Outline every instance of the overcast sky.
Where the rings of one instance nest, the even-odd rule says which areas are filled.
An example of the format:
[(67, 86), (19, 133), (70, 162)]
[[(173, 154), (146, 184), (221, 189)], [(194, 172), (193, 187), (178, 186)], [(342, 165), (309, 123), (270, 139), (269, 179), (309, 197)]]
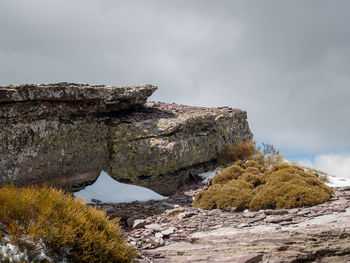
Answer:
[(272, 143), (293, 157), (295, 153), (316, 155), (325, 154), (348, 154), (350, 149), (350, 64), (350, 1), (296, 0), (254, 1), (158, 0), (123, 1), (111, 0), (0, 0), (0, 85), (24, 83), (44, 83), (62, 81), (96, 84), (133, 85), (148, 83), (159, 86), (159, 90), (153, 95), (152, 100), (204, 106), (227, 106), (238, 107), (247, 111), (250, 126), (257, 140)]

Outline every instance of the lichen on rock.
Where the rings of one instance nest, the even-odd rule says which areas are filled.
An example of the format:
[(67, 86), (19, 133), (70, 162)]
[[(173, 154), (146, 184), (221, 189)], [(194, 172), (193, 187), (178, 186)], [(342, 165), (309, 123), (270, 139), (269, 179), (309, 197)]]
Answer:
[[(115, 135), (113, 147), (114, 151), (111, 162), (111, 175), (118, 180), (135, 183), (154, 189), (165, 196), (175, 192), (176, 188), (185, 180), (206, 168), (213, 167), (216, 161), (217, 152), (226, 146), (240, 140), (247, 140), (252, 138), (246, 119), (246, 113), (237, 109), (225, 108), (221, 109), (193, 107), (161, 103), (150, 103), (145, 105), (155, 111), (166, 111), (169, 116), (162, 118), (152, 118), (155, 116), (145, 114), (143, 119), (121, 123), (116, 125), (113, 131)], [(129, 117), (133, 119), (132, 113)]]
[(0, 87), (0, 142), (2, 146), (0, 150), (0, 184), (15, 182), (19, 184), (46, 183), (63, 186), (69, 190), (75, 190), (93, 182), (102, 169), (118, 180), (148, 187), (161, 194), (166, 195), (172, 194), (185, 181), (200, 173), (213, 169), (217, 162), (217, 152), (236, 141), (251, 139), (252, 135), (249, 129), (246, 112), (226, 107), (218, 108), (209, 108), (150, 102), (146, 103), (147, 98), (155, 91), (156, 87), (149, 85), (129, 87), (90, 86), (85, 84), (55, 83), (54, 84), (24, 85)]
[(150, 85), (123, 87), (117, 87), (101, 85), (97, 86), (91, 86), (87, 84), (78, 84), (62, 82), (63, 83), (41, 84), (36, 85), (32, 84), (27, 84), (21, 85), (0, 87), (0, 121), (14, 119), (26, 119), (42, 117), (62, 117), (76, 115), (86, 115), (127, 109), (144, 104), (149, 96), (151, 96), (157, 87)]

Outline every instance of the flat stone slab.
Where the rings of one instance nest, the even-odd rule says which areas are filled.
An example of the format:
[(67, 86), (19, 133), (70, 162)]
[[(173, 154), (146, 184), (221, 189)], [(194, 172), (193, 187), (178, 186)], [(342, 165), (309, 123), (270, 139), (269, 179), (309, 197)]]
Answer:
[[(280, 218), (286, 216), (281, 214), (282, 210), (277, 210), (275, 215), (271, 215), (271, 210), (262, 210), (254, 212), (227, 212), (217, 209), (208, 211), (193, 207), (188, 203), (182, 204), (176, 208), (147, 217), (140, 215), (143, 219), (151, 224), (158, 224), (160, 229), (151, 231), (147, 228), (133, 229), (127, 231), (129, 239), (141, 255), (139, 263), (154, 262), (220, 262), (253, 263), (257, 262), (268, 263), (291, 263), (304, 262), (337, 263), (350, 262), (350, 191), (338, 188), (331, 201), (316, 206), (285, 210), (292, 217), (292, 221), (282, 221), (276, 220), (272, 223), (264, 219), (268, 217)], [(155, 234), (171, 227), (176, 230), (167, 237), (163, 237), (165, 244), (156, 244), (149, 241)], [(112, 217), (120, 216), (122, 211), (111, 207), (108, 211)], [(193, 217), (183, 218), (179, 216), (183, 211), (195, 213)], [(198, 190), (189, 191), (185, 190), (183, 194), (192, 197)], [(179, 203), (176, 196), (170, 198), (167, 202)], [(150, 210), (148, 202), (145, 206)], [(140, 203), (137, 210), (140, 211)], [(249, 218), (245, 217), (249, 213)]]
[(101, 100), (112, 103), (115, 102), (142, 95), (148, 97), (157, 89), (157, 87), (150, 85), (119, 87), (103, 85), (97, 85), (79, 84), (63, 82), (58, 83), (46, 84), (27, 84), (4, 86), (0, 86), (0, 102), (8, 102), (31, 101), (39, 100), (60, 101), (71, 101), (94, 100)]
[(123, 110), (144, 104), (157, 88), (157, 86), (147, 85), (123, 87), (107, 86), (103, 85), (91, 86), (87, 84), (78, 84), (62, 82), (61, 83), (43, 84), (26, 84), (11, 86), (0, 86), (0, 117), (5, 119), (22, 118), (31, 119), (56, 116), (85, 115), (113, 111)]

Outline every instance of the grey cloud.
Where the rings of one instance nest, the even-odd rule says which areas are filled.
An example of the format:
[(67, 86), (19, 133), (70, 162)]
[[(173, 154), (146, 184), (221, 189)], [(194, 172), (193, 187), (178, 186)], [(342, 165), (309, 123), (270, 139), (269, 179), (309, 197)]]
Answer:
[(288, 1), (273, 0), (259, 1), (204, 1), (185, 0), (177, 1), (151, 0), (147, 1), (83, 0), (60, 1), (56, 0), (3, 0), (0, 4), (0, 84), (64, 81), (125, 85), (151, 83), (160, 87), (152, 99), (172, 102), (208, 106), (218, 106), (225, 105), (247, 109), (250, 124), (257, 139), (274, 143), (284, 149), (307, 152), (346, 151), (350, 148), (349, 134), (350, 92), (350, 37), (349, 18), (350, 2), (344, 0), (332, 1), (317, 0), (303, 1), (298, 0)]

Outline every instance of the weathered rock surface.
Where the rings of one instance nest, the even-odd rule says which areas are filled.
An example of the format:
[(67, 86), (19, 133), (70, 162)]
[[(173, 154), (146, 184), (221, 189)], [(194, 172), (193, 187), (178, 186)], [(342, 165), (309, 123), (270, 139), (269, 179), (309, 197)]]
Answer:
[[(183, 181), (209, 169), (213, 169), (216, 164), (215, 160), (217, 152), (227, 145), (232, 144), (238, 140), (246, 140), (252, 138), (246, 119), (246, 113), (237, 109), (225, 108), (215, 109), (160, 103), (147, 103), (144, 115), (140, 116), (141, 111), (129, 114), (124, 118), (118, 119), (116, 123), (112, 121), (109, 125), (113, 126), (114, 142), (113, 146), (114, 150), (110, 163), (111, 167), (111, 176), (120, 181), (133, 183), (157, 190), (160, 194), (167, 195), (174, 193)], [(154, 113), (162, 115), (155, 118)]]
[(84, 115), (109, 112), (125, 109), (144, 104), (149, 96), (158, 88), (150, 85), (127, 87), (117, 87), (100, 85), (98, 86), (92, 86), (85, 84), (64, 83), (42, 84), (37, 85), (29, 84), (0, 87), (0, 121), (8, 121), (14, 118), (27, 120), (31, 118), (36, 119), (42, 117), (62, 117), (74, 115)]
[[(183, 206), (184, 199), (179, 198), (179, 194), (165, 201), (158, 201), (157, 207), (163, 206), (163, 211), (144, 218), (145, 225), (141, 228), (127, 228), (130, 243), (138, 249), (140, 256), (139, 262), (219, 262), (245, 263), (258, 262), (270, 263), (325, 262), (343, 263), (350, 261), (350, 189), (336, 189), (335, 195), (330, 202), (312, 207), (280, 210), (263, 210), (256, 212), (229, 212), (216, 209), (216, 210), (207, 211), (192, 207), (189, 202)], [(106, 209), (110, 215), (115, 216), (126, 211), (119, 210), (117, 203), (114, 207), (101, 204), (100, 208)], [(198, 190), (185, 190), (184, 195), (191, 198)], [(150, 209), (152, 202), (144, 203), (145, 211)], [(174, 206), (172, 208), (165, 209), (165, 204)], [(132, 209), (133, 203), (128, 209)], [(175, 204), (180, 202), (180, 206)]]
[(113, 177), (119, 180), (148, 187), (164, 195), (171, 195), (186, 180), (214, 167), (216, 163), (216, 154), (225, 146), (239, 140), (244, 140), (252, 138), (247, 121), (246, 112), (226, 107), (220, 108), (210, 108), (194, 107), (172, 104), (145, 102), (156, 88), (150, 85), (123, 88), (103, 86), (93, 86), (64, 83), (42, 85), (27, 85), (0, 87), (0, 184), (14, 182), (22, 184), (35, 183), (49, 183), (64, 186), (69, 190), (79, 189), (95, 180), (101, 170), (105, 170)]

